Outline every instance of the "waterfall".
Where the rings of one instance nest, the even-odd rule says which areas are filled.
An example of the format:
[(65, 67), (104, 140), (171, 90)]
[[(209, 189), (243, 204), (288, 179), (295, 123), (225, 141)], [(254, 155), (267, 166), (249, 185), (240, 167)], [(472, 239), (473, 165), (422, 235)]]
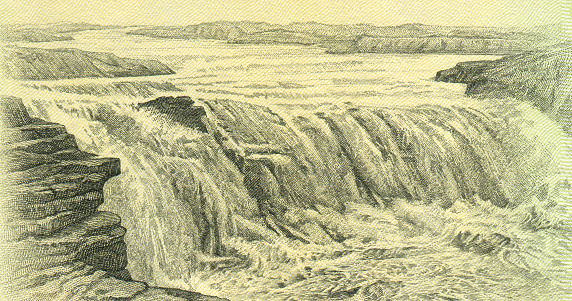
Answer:
[[(231, 277), (223, 270), (237, 271), (233, 278), (248, 273), (277, 280), (277, 293), (287, 295), (287, 284), (311, 279), (304, 265), (315, 263), (310, 270), (319, 270), (320, 262), (348, 267), (338, 260), (402, 258), (410, 255), (435, 269), (446, 269), (447, 256), (468, 250), (467, 264), (481, 265), (479, 254), (500, 254), (485, 258), (493, 274), (506, 270), (518, 284), (522, 270), (542, 270), (533, 261), (540, 255), (551, 256), (550, 238), (559, 237), (558, 191), (561, 180), (558, 167), (563, 135), (555, 124), (527, 104), (483, 102), (480, 108), (431, 105), (387, 108), (345, 105), (257, 105), (227, 100), (201, 100), (189, 105), (203, 107), (206, 131), (179, 124), (169, 115), (150, 108), (136, 108), (134, 99), (105, 101), (88, 96), (63, 97), (55, 93), (52, 98), (23, 97), (31, 115), (63, 124), (76, 136), (80, 149), (121, 159), (122, 174), (106, 184), (106, 210), (118, 213), (127, 229), (130, 270), (133, 278), (157, 285), (203, 291), (223, 289)], [(307, 284), (331, 297), (342, 291), (351, 291), (351, 287), (324, 287), (334, 280)], [(435, 271), (412, 271), (410, 283), (418, 283), (419, 295), (434, 289), (418, 281)], [(434, 287), (453, 287), (459, 277), (444, 280)], [(446, 258), (436, 266), (437, 257), (418, 257), (433, 252)], [(516, 297), (499, 287), (494, 289), (507, 298)], [(332, 276), (324, 271), (321, 280)], [(360, 282), (349, 275), (352, 284)]]

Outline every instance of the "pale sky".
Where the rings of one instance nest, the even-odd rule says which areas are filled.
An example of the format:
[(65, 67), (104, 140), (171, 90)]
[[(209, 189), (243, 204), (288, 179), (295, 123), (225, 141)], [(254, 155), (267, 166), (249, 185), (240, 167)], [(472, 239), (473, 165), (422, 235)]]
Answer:
[(517, 26), (532, 26), (559, 22), (561, 6), (559, 0), (421, 0), (226, 0), (0, 0), (0, 20), (1, 24), (14, 23), (42, 23), (66, 21), (75, 22), (86, 22), (105, 25), (186, 25), (209, 21), (238, 21), (245, 20), (284, 24), (300, 21), (313, 21), (332, 24), (370, 23), (376, 25), (398, 25), (406, 23), (419, 23), (439, 25)]

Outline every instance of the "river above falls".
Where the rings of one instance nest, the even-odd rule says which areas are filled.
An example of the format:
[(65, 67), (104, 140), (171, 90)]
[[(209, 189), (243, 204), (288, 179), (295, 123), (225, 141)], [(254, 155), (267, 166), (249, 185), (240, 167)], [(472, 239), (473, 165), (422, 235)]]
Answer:
[(47, 48), (76, 48), (87, 51), (110, 52), (122, 57), (160, 60), (175, 70), (177, 74), (147, 77), (95, 78), (73, 79), (50, 81), (31, 81), (37, 85), (71, 85), (75, 84), (90, 85), (121, 81), (167, 81), (172, 83), (193, 98), (212, 98), (237, 100), (259, 104), (298, 103), (341, 103), (350, 102), (354, 104), (379, 106), (462, 103), (472, 101), (463, 96), (465, 86), (461, 84), (438, 83), (432, 79), (437, 71), (452, 67), (459, 62), (473, 60), (493, 60), (499, 56), (438, 54), (354, 54), (342, 55), (326, 54), (323, 48), (298, 45), (271, 45), (233, 44), (212, 40), (159, 39), (125, 34), (130, 29), (111, 29), (80, 32), (73, 35), (75, 40), (37, 43), (17, 43), (21, 46)]

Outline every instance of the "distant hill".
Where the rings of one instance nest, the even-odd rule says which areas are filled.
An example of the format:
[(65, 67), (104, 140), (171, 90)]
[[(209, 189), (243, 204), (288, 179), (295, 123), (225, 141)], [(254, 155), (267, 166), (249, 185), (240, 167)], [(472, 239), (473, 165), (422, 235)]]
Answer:
[(57, 41), (74, 40), (70, 33), (88, 30), (96, 30), (108, 28), (111, 26), (104, 26), (85, 23), (77, 23), (59, 22), (61, 23), (39, 24), (30, 24), (8, 25), (0, 26), (0, 41), (9, 42), (17, 42), (21, 41), (28, 42), (44, 42)]
[(127, 32), (128, 34), (164, 38), (191, 39), (214, 39), (234, 43), (275, 44), (295, 44), (321, 46), (330, 53), (444, 53), (499, 54), (516, 53), (549, 45), (555, 42), (560, 28), (556, 25), (531, 28), (466, 27), (425, 25), (416, 23), (397, 26), (376, 26), (368, 24), (340, 25), (331, 25), (314, 22), (305, 22), (280, 25), (261, 22), (229, 22), (221, 21), (185, 26), (146, 27)]
[(2, 58), (0, 62), (0, 73), (10, 78), (25, 80), (46, 80), (70, 78), (95, 77), (117, 77), (158, 75), (175, 73), (169, 67), (156, 60), (148, 60), (121, 58), (111, 53), (82, 51), (82, 50), (68, 48), (48, 49), (7, 46), (2, 49)]

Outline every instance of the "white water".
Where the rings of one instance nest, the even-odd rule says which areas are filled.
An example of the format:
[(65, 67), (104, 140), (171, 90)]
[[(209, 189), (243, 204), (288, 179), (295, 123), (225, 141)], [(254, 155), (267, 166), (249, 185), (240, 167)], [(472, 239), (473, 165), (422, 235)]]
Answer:
[[(261, 135), (283, 135), (270, 145), (300, 147), (293, 153), (314, 165), (316, 178), (325, 173), (332, 184), (339, 173), (348, 186), (339, 185), (341, 192), (324, 191), (325, 196), (346, 194), (350, 199), (329, 198), (346, 206), (341, 213), (321, 203), (316, 208), (294, 207), (274, 222), (293, 227), (311, 242), (305, 243), (270, 230), (257, 210), (257, 203), (248, 193), (242, 172), (223, 153), (223, 148), (209, 135), (178, 125), (164, 116), (130, 106), (145, 99), (123, 95), (97, 97), (35, 90), (11, 85), (3, 93), (22, 97), (34, 115), (63, 124), (78, 138), (81, 148), (106, 156), (120, 157), (123, 174), (106, 184), (106, 208), (120, 214), (128, 231), (130, 269), (134, 278), (156, 285), (192, 289), (237, 300), (309, 300), (358, 298), (377, 300), (390, 296), (395, 300), (443, 299), (448, 300), (553, 300), (558, 275), (557, 242), (562, 237), (553, 191), (558, 183), (558, 161), (562, 134), (552, 122), (528, 105), (500, 106), (498, 101), (480, 102), (463, 97), (463, 85), (437, 83), (430, 80), (437, 70), (452, 67), (456, 62), (487, 57), (444, 55), (325, 55), (321, 49), (296, 46), (228, 45), (214, 41), (163, 40), (126, 36), (119, 30), (80, 33), (71, 41), (26, 45), (36, 47), (73, 47), (93, 51), (110, 51), (120, 56), (159, 59), (175, 68), (176, 75), (124, 79), (84, 79), (37, 83), (46, 85), (100, 83), (119, 80), (169, 81), (186, 90), (177, 94), (207, 99), (229, 99), (268, 105), (287, 125), (271, 124), (272, 116), (259, 118)], [(385, 134), (365, 127), (343, 112), (347, 101), (359, 106), (398, 107), (424, 104), (455, 105), (474, 108), (491, 115), (506, 145), (490, 145), (491, 138), (479, 135), (480, 121), (466, 119), (444, 120), (460, 130), (489, 161), (485, 170), (499, 174), (513, 205), (502, 209), (478, 198), (455, 199), (451, 208), (444, 210), (437, 199), (415, 200), (399, 197), (391, 207), (375, 206), (354, 183), (356, 175), (347, 164), (337, 163), (329, 150), (339, 149), (339, 139), (326, 135), (309, 136), (313, 132), (329, 132), (326, 126), (312, 114), (319, 110), (338, 118), (336, 122), (350, 145), (364, 145), (348, 151), (352, 160), (380, 161), (375, 138)], [(435, 156), (466, 155), (461, 144), (432, 137), (419, 120), (424, 119), (404, 108), (383, 111), (403, 119), (399, 126), (406, 130), (420, 157), (430, 141), (444, 146)], [(463, 231), (482, 234), (499, 233), (510, 238), (512, 244), (498, 253), (484, 255), (460, 249), (450, 244), (456, 234)], [(266, 187), (286, 183), (303, 191), (311, 181), (295, 178), (298, 166), (287, 156), (267, 159), (284, 168), (283, 173), (275, 178), (263, 171)], [(383, 197), (385, 180), (403, 171), (388, 169), (376, 176), (376, 166), (367, 166), (361, 172)], [(316, 227), (323, 227), (346, 238), (343, 242), (333, 241)], [(239, 119), (232, 129), (236, 132), (249, 124)], [(396, 250), (392, 256), (379, 254), (378, 248)], [(545, 186), (548, 192), (540, 200), (536, 188)], [(236, 112), (220, 108), (218, 117)], [(464, 185), (463, 181), (452, 181), (445, 186)], [(324, 189), (328, 185), (318, 182), (315, 189)], [(242, 118), (258, 112), (245, 110)], [(490, 157), (496, 153), (507, 157)]]

